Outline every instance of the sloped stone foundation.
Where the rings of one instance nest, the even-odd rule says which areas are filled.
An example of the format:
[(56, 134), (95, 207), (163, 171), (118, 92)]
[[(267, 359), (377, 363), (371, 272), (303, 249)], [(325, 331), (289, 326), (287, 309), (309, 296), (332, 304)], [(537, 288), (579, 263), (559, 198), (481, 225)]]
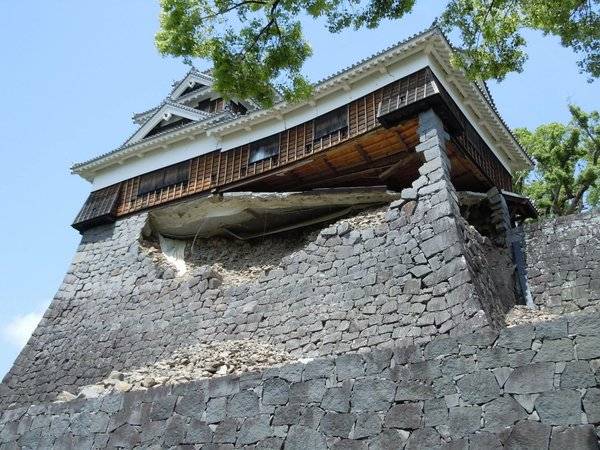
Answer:
[(226, 340), (251, 340), (283, 350), (295, 359), (362, 352), (382, 348), (425, 343), (440, 335), (456, 336), (491, 327), (501, 327), (507, 307), (487, 270), (481, 245), (468, 245), (476, 232), (461, 219), (445, 149), (448, 137), (439, 119), (431, 111), (420, 118), (421, 143), (415, 150), (423, 159), (419, 178), (379, 215), (377, 224), (344, 218), (317, 231), (309, 241), (282, 257), (277, 265), (242, 283), (224, 283), (223, 275), (205, 261), (179, 276), (142, 242), (150, 225), (146, 213), (130, 217), (113, 224), (86, 231), (65, 280), (35, 333), (0, 386), (0, 407), (7, 408), (51, 401), (63, 390), (76, 394), (80, 387), (97, 383), (114, 371), (129, 372), (167, 360), (180, 348)]
[(437, 337), (426, 345), (397, 347), (285, 365), (256, 372), (122, 394), (113, 394), (95, 399), (37, 405), (5, 411), (0, 418), (0, 448), (109, 448), (296, 449), (481, 449), (486, 448), (597, 449), (600, 420), (600, 314), (570, 316), (553, 321), (507, 328), (498, 333), (490, 330), (454, 337)]

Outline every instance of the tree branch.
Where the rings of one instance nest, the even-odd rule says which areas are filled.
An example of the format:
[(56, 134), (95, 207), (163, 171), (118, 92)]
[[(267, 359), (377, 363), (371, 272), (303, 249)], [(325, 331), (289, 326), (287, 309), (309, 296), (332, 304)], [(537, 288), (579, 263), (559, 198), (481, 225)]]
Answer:
[(199, 21), (203, 21), (214, 18), (221, 15), (225, 14), (231, 11), (247, 4), (262, 4), (262, 5), (266, 4), (266, 2), (258, 0), (246, 0), (241, 2), (240, 2), (230, 7), (219, 11), (213, 14), (208, 15), (200, 18)]

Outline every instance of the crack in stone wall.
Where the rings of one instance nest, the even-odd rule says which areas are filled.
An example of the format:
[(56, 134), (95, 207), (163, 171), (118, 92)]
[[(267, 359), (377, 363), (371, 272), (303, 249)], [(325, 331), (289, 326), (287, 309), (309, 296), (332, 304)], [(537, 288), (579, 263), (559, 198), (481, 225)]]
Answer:
[(553, 321), (451, 337), (437, 337), (426, 345), (397, 347), (285, 365), (261, 371), (134, 392), (112, 394), (100, 398), (31, 406), (4, 411), (0, 416), (0, 448), (176, 448), (180, 446), (200, 446), (207, 449), (337, 449), (382, 450), (527, 448), (584, 450), (597, 449), (600, 428), (600, 314), (576, 314)]

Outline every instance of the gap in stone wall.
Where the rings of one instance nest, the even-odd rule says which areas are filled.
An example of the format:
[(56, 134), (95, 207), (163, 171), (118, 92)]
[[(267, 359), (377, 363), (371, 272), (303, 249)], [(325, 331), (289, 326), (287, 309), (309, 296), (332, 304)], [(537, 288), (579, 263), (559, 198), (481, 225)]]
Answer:
[[(226, 236), (217, 236), (209, 238), (200, 238), (187, 240), (185, 262), (191, 268), (197, 268), (201, 266), (209, 266), (222, 277), (223, 286), (235, 286), (255, 281), (264, 276), (268, 275), (270, 271), (282, 265), (286, 258), (304, 248), (317, 240), (320, 231), (336, 223), (347, 222), (350, 228), (356, 230), (376, 227), (384, 222), (388, 205), (370, 207), (335, 220), (249, 240), (241, 240)], [(161, 251), (159, 242), (155, 232), (142, 241), (142, 245), (154, 258), (157, 263), (169, 265)]]
[(461, 203), (460, 210), (462, 217), (460, 221), (467, 251), (471, 254), (469, 259), (475, 275), (480, 278), (478, 285), (483, 292), (482, 294), (487, 300), (483, 305), (492, 321), (498, 326), (504, 326), (507, 314), (516, 305), (520, 303), (520, 298), (517, 292), (516, 271), (510, 249), (500, 243), (506, 242), (506, 236), (501, 236), (491, 223), (489, 219), (493, 211), (487, 198), (472, 204)]

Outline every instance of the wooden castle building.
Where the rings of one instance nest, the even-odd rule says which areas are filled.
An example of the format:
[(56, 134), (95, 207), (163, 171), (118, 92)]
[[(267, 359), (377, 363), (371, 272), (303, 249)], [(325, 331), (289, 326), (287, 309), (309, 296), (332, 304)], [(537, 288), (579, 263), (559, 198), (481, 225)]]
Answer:
[[(501, 191), (509, 207), (512, 221), (536, 214), (528, 200), (512, 193), (513, 177), (516, 171), (530, 168), (531, 161), (500, 116), (485, 84), (472, 82), (450, 63), (452, 48), (442, 33), (434, 28), (380, 52), (315, 84), (312, 98), (302, 103), (277, 102), (272, 108), (262, 109), (253, 103), (242, 99), (226, 101), (211, 89), (211, 73), (192, 69), (174, 88), (161, 105), (132, 117), (139, 129), (117, 149), (72, 167), (72, 172), (91, 182), (92, 192), (72, 225), (80, 231), (145, 210), (232, 192), (334, 192), (341, 189), (357, 189), (362, 192), (384, 188), (396, 191), (409, 187), (417, 177), (423, 157), (414, 149), (418, 143), (419, 113), (432, 109), (441, 119), (450, 137), (447, 149), (451, 164), (451, 178), (456, 190), (483, 193), (494, 187)], [(254, 236), (250, 225), (234, 233), (232, 228), (210, 231)], [(328, 205), (342, 211), (349, 201)], [(285, 220), (272, 221), (280, 229), (285, 229)], [(322, 213), (317, 209), (303, 220)], [(254, 217), (263, 213), (255, 209)]]

